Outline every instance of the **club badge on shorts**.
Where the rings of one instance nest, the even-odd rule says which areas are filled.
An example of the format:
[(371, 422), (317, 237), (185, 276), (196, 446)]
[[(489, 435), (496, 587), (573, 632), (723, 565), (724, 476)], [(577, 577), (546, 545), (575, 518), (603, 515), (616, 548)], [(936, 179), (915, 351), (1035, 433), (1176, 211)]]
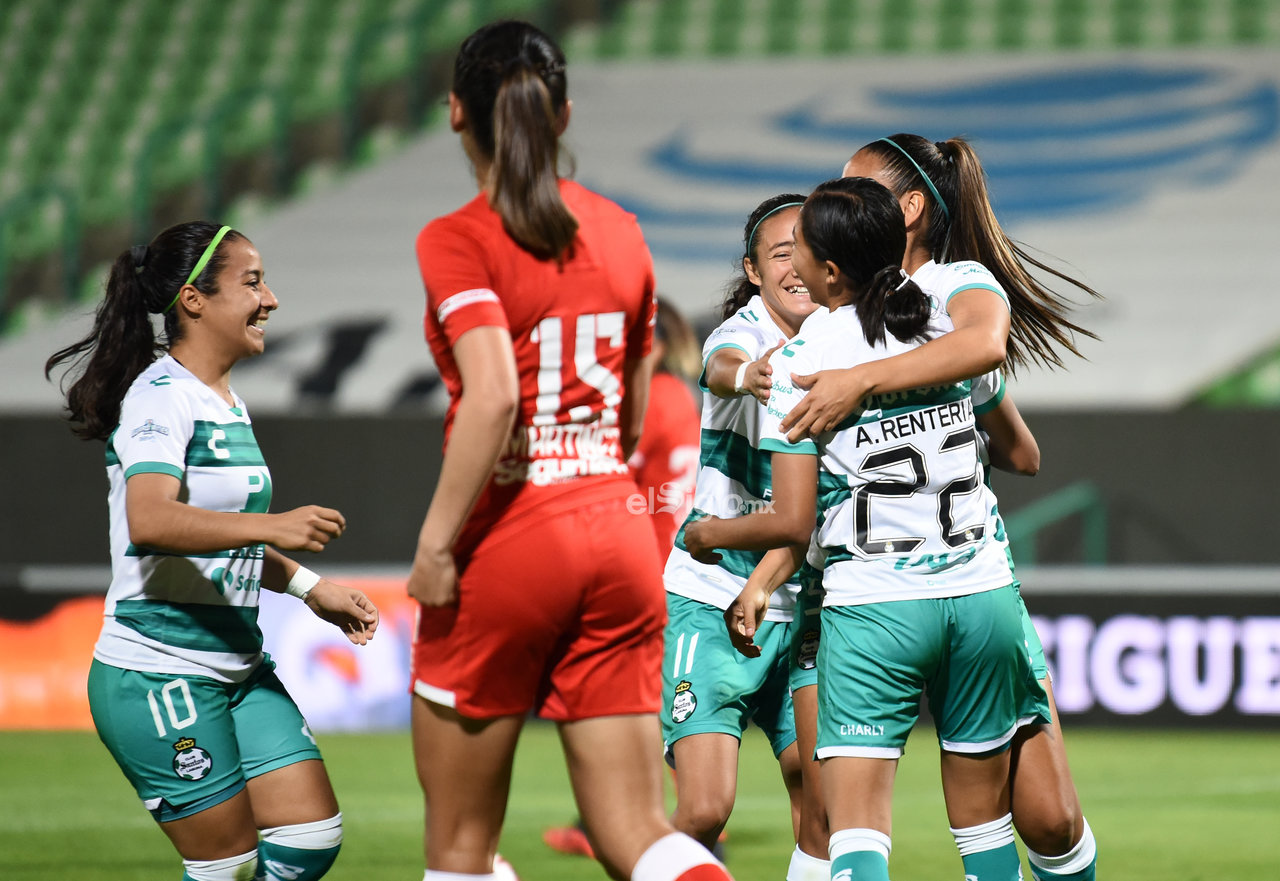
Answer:
[(173, 767), (176, 774), (182, 779), (195, 781), (205, 778), (212, 769), (212, 758), (206, 750), (196, 745), (196, 741), (192, 738), (183, 738), (173, 744), (176, 753), (173, 760)]
[(697, 705), (697, 699), (688, 680), (682, 680), (676, 687), (671, 709), (671, 716), (674, 723), (681, 723), (690, 717), (695, 712)]

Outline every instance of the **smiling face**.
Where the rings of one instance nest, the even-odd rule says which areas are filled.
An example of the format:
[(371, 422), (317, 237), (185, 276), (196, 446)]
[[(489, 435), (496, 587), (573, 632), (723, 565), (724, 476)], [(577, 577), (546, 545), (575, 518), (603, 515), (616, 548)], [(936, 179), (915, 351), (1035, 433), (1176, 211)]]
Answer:
[(234, 361), (262, 353), (265, 343), (265, 326), (270, 312), (278, 308), (278, 301), (264, 279), (264, 271), (260, 255), (247, 239), (237, 239), (223, 244), (224, 262), (218, 276), (218, 293), (206, 297), (200, 320), (214, 341)]
[(809, 290), (793, 270), (792, 263), (794, 243), (793, 230), (800, 211), (797, 206), (784, 209), (764, 219), (755, 232), (752, 257), (743, 259), (744, 269), (749, 280), (759, 288), (764, 303), (775, 323), (792, 335), (798, 331), (805, 318), (818, 307), (810, 298)]

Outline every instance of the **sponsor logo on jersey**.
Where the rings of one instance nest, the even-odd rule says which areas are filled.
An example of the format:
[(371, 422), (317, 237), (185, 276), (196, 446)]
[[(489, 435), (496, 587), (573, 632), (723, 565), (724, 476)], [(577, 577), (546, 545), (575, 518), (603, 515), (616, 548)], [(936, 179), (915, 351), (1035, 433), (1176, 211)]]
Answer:
[(682, 680), (676, 687), (671, 710), (672, 721), (678, 724), (690, 718), (697, 708), (697, 699), (691, 684), (688, 680)]
[(130, 436), (136, 438), (141, 436), (141, 440), (150, 440), (154, 439), (156, 435), (165, 436), (169, 435), (170, 431), (167, 427), (159, 424), (148, 418), (144, 423), (133, 430)]
[(820, 630), (812, 627), (803, 633), (797, 654), (797, 664), (801, 669), (810, 670), (816, 668), (816, 657), (820, 641)]
[(196, 741), (192, 738), (183, 738), (173, 744), (176, 753), (173, 760), (173, 767), (177, 776), (186, 780), (197, 781), (206, 777), (212, 769), (212, 758), (206, 750), (196, 745)]

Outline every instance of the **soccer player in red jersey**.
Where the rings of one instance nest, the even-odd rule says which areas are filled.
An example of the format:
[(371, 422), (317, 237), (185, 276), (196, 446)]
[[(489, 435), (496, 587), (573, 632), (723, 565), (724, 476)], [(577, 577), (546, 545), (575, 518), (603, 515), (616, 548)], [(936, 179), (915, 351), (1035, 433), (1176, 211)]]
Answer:
[(664, 613), (660, 566), (650, 524), (626, 509), (635, 487), (624, 464), (636, 445), (646, 404), (654, 303), (651, 259), (635, 220), (615, 204), (557, 175), (558, 140), (569, 121), (563, 54), (547, 35), (525, 22), (487, 24), (464, 41), (455, 64), (448, 116), (472, 163), (480, 194), (462, 208), (425, 226), (416, 247), (427, 295), (426, 336), (451, 397), (440, 477), (422, 527), (407, 592), (422, 604), (413, 652), (412, 734), (416, 764), (427, 807), (425, 881), (492, 875), (518, 734), (530, 710), (558, 724), (578, 805), (595, 852), (612, 877), (637, 881), (723, 881), (729, 874), (703, 847), (675, 831), (664, 815), (657, 716)]

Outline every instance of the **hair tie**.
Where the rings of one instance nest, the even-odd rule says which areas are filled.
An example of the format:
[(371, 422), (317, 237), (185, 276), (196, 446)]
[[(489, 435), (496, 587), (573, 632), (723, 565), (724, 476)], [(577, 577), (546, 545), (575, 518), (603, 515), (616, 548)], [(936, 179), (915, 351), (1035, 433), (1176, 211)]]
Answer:
[(789, 207), (799, 207), (803, 206), (804, 202), (786, 202), (766, 212), (753, 226), (746, 240), (746, 256), (752, 259), (752, 247), (755, 235), (761, 223), (766, 219), (777, 212)]
[(901, 276), (902, 280), (894, 289), (895, 292), (901, 291), (911, 280), (911, 276), (904, 270), (906, 269), (899, 268), (899, 272)]
[(132, 246), (130, 250), (130, 255), (135, 275), (140, 275), (145, 266), (148, 250), (148, 245), (141, 245), (139, 246)]
[(917, 161), (905, 149), (890, 138), (883, 137), (878, 140), (889, 144), (898, 150), (907, 159), (920, 175), (929, 190), (941, 208), (948, 223), (950, 219), (948, 207), (934, 184)]
[(180, 295), (182, 287), (192, 284), (204, 269), (212, 257), (223, 237), (231, 230), (231, 226), (223, 225), (214, 236), (191, 271), (186, 281), (175, 294), (173, 298), (161, 312), (166, 313), (175, 305)]

